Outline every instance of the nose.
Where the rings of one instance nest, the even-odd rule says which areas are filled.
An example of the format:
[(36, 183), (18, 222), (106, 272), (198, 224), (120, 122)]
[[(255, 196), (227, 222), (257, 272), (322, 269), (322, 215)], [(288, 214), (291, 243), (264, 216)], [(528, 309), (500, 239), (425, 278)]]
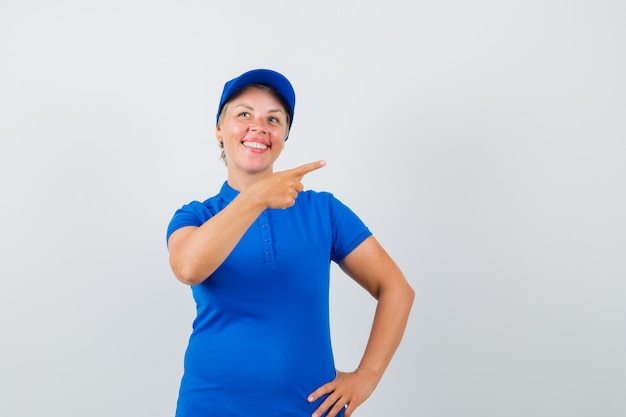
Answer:
[(250, 127), (251, 131), (263, 132), (267, 132), (268, 128), (268, 125), (266, 119), (256, 117), (251, 120)]

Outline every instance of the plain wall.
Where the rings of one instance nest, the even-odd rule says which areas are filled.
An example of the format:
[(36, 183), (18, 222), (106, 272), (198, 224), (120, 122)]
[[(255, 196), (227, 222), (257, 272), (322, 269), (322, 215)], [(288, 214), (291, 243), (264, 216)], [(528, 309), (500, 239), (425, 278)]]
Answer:
[[(405, 338), (377, 390), (354, 416), (503, 417), (620, 417), (626, 415), (626, 121), (626, 7), (623, 1), (334, 1), (106, 1), (1, 1), (0, 6), (0, 327), (0, 416), (173, 416), (194, 307), (189, 288), (175, 280), (167, 262), (165, 227), (181, 204), (214, 196), (226, 176), (214, 135), (216, 105), (225, 81), (253, 67), (268, 67), (283, 72), (294, 84), (297, 96), (294, 125), (277, 170), (324, 158), (329, 165), (305, 178), (307, 188), (331, 191), (360, 215), (403, 270), (417, 293)], [(356, 366), (366, 343), (375, 301), (333, 266), (332, 329), (337, 366), (347, 371)]]

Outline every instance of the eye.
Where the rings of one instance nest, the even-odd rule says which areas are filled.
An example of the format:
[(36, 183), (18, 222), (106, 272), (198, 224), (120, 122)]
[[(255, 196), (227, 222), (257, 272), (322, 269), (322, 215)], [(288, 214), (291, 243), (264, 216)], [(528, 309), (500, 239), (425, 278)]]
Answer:
[(274, 116), (270, 116), (268, 119), (269, 122), (272, 123), (279, 124), (281, 123), (281, 119), (278, 117)]
[(250, 117), (250, 113), (247, 111), (243, 111), (241, 112), (236, 116), (240, 117), (244, 117), (245, 118)]

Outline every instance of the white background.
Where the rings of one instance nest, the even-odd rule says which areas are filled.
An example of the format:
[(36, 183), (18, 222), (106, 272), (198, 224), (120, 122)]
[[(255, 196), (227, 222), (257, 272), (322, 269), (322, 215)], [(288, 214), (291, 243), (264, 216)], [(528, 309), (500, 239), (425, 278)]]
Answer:
[[(254, 67), (281, 70), (294, 84), (297, 95), (295, 122), (278, 170), (325, 158), (329, 165), (305, 178), (306, 187), (331, 191), (359, 214), (405, 272), (417, 295), (405, 338), (375, 394), (354, 414), (359, 417), (390, 416), (467, 417), (584, 416), (626, 416), (626, 81), (626, 7), (624, 1), (501, 1), (248, 1), (1, 1), (0, 6), (0, 255), (0, 416), (173, 417), (184, 351), (195, 311), (189, 289), (175, 280), (166, 261), (165, 229), (174, 211), (184, 203), (215, 195), (226, 175), (214, 137), (215, 111), (224, 81)], [(366, 340), (375, 302), (333, 266), (332, 328), (338, 368), (347, 370), (357, 365)]]

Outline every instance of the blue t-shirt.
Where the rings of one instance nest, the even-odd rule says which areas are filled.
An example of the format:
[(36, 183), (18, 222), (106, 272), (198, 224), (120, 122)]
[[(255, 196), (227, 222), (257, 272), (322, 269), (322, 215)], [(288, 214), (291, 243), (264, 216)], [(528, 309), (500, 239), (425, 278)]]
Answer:
[[(336, 376), (330, 337), (329, 314), (329, 291), (330, 261), (339, 262), (372, 233), (354, 213), (331, 194), (326, 192), (305, 191), (300, 193), (294, 206), (287, 209), (267, 209), (253, 223), (227, 258), (214, 273), (201, 283), (191, 287), (197, 310), (186, 354), (177, 407), (176, 417), (252, 417), (309, 417), (321, 402), (308, 403), (307, 395)], [(219, 194), (201, 203), (196, 201), (177, 209), (168, 227), (167, 238), (177, 229), (187, 226), (200, 226), (228, 205), (239, 194), (225, 182)]]

